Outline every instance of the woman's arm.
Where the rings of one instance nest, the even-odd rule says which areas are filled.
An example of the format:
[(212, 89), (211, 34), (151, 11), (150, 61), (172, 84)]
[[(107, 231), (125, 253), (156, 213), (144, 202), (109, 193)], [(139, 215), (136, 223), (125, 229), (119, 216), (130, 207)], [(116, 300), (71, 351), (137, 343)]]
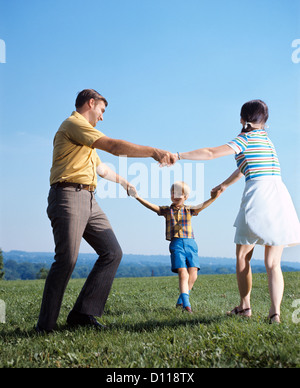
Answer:
[(240, 171), (239, 169), (236, 169), (233, 174), (229, 177), (222, 183), (211, 190), (211, 195), (220, 191), (220, 194), (225, 191), (227, 187), (233, 184), (239, 180), (243, 175)]
[[(235, 152), (231, 147), (226, 144), (221, 146), (208, 148), (203, 148), (192, 151), (181, 153), (179, 153), (179, 157), (177, 154), (177, 159), (180, 157), (180, 159), (197, 160), (210, 160), (229, 155), (236, 153)], [(176, 158), (176, 154), (174, 154), (175, 156)]]

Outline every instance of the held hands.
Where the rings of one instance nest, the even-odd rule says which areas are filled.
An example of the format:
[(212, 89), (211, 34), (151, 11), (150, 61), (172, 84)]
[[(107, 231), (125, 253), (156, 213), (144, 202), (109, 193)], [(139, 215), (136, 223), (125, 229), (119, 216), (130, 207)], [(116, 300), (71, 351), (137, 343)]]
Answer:
[(129, 182), (124, 180), (121, 184), (122, 186), (126, 191), (128, 196), (131, 196), (135, 198), (138, 196), (136, 188), (130, 183)]
[(211, 198), (215, 199), (217, 198), (225, 191), (226, 187), (224, 184), (221, 184), (217, 186), (211, 190)]
[(179, 153), (177, 152), (178, 153), (173, 153), (173, 155), (175, 162), (174, 163), (178, 161), (179, 159)]
[(177, 160), (174, 155), (176, 155), (172, 153), (164, 150), (158, 149), (154, 149), (154, 151), (153, 158), (160, 163), (160, 167), (170, 166), (174, 164)]
[(134, 198), (137, 198), (138, 196), (137, 190), (136, 190), (135, 186), (134, 186), (130, 184), (129, 185), (127, 189), (127, 193), (129, 197), (130, 196)]

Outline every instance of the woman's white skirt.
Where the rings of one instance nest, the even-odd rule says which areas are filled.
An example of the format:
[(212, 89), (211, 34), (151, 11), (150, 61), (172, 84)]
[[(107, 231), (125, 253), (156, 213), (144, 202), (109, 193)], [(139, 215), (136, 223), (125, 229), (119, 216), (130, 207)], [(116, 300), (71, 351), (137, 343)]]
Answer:
[(290, 246), (300, 244), (300, 223), (288, 190), (282, 181), (281, 177), (271, 176), (269, 177), (266, 176), (252, 179), (246, 182), (246, 186), (243, 195), (240, 209), (234, 224), (236, 228), (235, 244), (248, 245), (256, 244), (273, 246), (278, 245)]

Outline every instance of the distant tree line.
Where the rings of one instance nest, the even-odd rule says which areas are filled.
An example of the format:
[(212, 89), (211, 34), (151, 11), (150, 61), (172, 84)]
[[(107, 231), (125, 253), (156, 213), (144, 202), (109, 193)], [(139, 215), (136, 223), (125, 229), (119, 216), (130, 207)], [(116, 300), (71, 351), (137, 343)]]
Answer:
[[(13, 260), (7, 260), (4, 265), (5, 273), (4, 280), (27, 280), (42, 279), (46, 279), (49, 271), (49, 266), (41, 263), (37, 263), (23, 262), (19, 263)], [(86, 278), (91, 270), (88, 266), (82, 266), (75, 269), (72, 276), (74, 278)]]
[(4, 261), (2, 249), (0, 247), (0, 279), (1, 281), (4, 277), (5, 272), (4, 272), (3, 268), (4, 270)]
[[(46, 279), (49, 271), (49, 267), (41, 263), (37, 263), (23, 262), (19, 263), (13, 260), (7, 260), (5, 263), (5, 280), (23, 280)], [(139, 266), (132, 264), (122, 265), (118, 269), (116, 277), (139, 277), (162, 276), (170, 276), (172, 273), (169, 266), (163, 265), (154, 265), (156, 266), (146, 265)], [(73, 271), (72, 278), (86, 278), (89, 274), (92, 268), (92, 265), (77, 265)]]
[[(14, 260), (4, 260), (4, 267), (3, 264), (3, 259), (1, 249), (0, 252), (0, 279), (9, 280), (23, 280), (46, 279), (51, 264), (24, 262), (18, 262)], [(116, 277), (128, 278), (129, 277), (149, 277), (153, 276), (157, 277), (164, 276), (175, 276), (175, 274), (171, 272), (170, 265), (146, 262), (147, 263), (131, 263), (121, 264), (117, 272)], [(221, 266), (219, 265), (208, 265), (210, 266), (201, 265), (200, 275), (213, 274), (234, 274), (236, 270), (234, 265)], [(72, 275), (72, 278), (86, 278), (89, 274), (94, 264), (77, 264)], [(265, 272), (265, 266), (252, 266), (252, 273), (258, 273)], [(282, 270), (286, 272), (296, 271), (296, 269), (283, 265)]]

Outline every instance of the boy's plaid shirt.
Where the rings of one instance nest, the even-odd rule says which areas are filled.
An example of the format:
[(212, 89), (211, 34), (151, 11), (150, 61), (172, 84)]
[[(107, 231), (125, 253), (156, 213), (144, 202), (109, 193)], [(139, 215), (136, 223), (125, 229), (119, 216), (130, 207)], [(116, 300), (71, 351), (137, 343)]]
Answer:
[(158, 214), (160, 216), (164, 216), (166, 219), (166, 239), (170, 241), (173, 238), (194, 238), (194, 235), (191, 223), (192, 216), (198, 215), (198, 212), (193, 209), (189, 206), (183, 206), (179, 209), (172, 205), (170, 206), (160, 206), (160, 210)]

